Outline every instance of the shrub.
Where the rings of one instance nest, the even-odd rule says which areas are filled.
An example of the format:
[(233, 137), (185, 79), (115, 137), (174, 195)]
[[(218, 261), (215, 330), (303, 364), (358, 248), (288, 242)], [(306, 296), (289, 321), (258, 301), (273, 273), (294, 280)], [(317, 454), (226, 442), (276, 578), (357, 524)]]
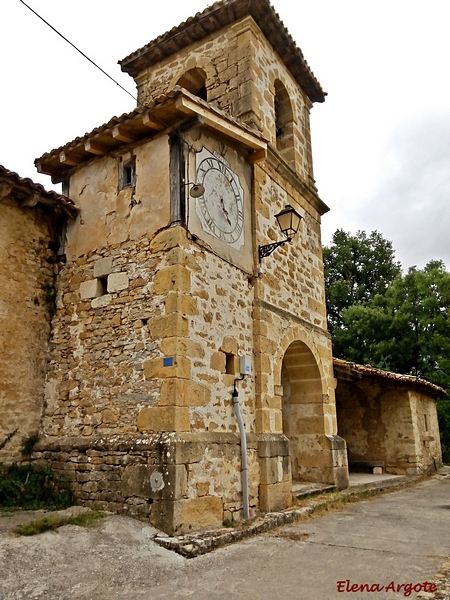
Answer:
[(20, 508), (30, 510), (45, 508), (57, 509), (71, 506), (74, 502), (74, 495), (67, 481), (56, 474), (48, 466), (20, 465), (14, 463), (0, 472), (0, 508)]

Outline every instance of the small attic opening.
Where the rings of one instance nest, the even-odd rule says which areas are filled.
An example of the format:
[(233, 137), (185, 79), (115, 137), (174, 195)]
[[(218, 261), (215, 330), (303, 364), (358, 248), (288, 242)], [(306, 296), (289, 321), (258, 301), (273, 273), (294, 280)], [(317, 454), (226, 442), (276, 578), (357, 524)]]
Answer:
[(194, 68), (189, 70), (185, 73), (178, 79), (177, 84), (198, 97), (206, 101), (207, 100), (206, 77), (205, 73), (202, 69)]
[(133, 156), (125, 160), (122, 159), (119, 163), (119, 191), (128, 188), (133, 188), (136, 183), (136, 164), (135, 157)]
[(280, 80), (275, 80), (275, 87), (274, 108), (275, 116), (275, 123), (276, 145), (277, 149), (292, 167), (294, 162), (294, 146), (293, 123), (293, 114), (292, 107), (288, 92)]

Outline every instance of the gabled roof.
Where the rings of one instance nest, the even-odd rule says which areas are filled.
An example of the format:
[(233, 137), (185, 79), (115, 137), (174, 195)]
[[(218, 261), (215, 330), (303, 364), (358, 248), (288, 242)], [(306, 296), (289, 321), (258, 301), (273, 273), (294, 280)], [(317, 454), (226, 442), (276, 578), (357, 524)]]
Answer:
[(119, 62), (123, 71), (135, 77), (145, 69), (161, 61), (182, 49), (250, 15), (258, 25), (267, 39), (290, 71), (297, 82), (308, 96), (312, 102), (324, 102), (326, 94), (321, 87), (296, 44), (278, 15), (273, 8), (268, 0), (222, 0), (212, 5), (134, 52)]
[(440, 387), (425, 380), (411, 375), (404, 375), (390, 372), (375, 368), (369, 365), (362, 365), (335, 358), (333, 360), (334, 372), (337, 379), (352, 381), (368, 382), (375, 379), (390, 387), (400, 387), (413, 389), (435, 398), (443, 398), (447, 396), (446, 391)]
[(9, 196), (20, 202), (21, 206), (32, 207), (39, 205), (48, 206), (57, 210), (62, 210), (71, 217), (75, 217), (78, 213), (78, 209), (73, 201), (67, 197), (52, 191), (48, 191), (40, 184), (34, 182), (28, 178), (22, 178), (16, 172), (10, 171), (0, 164), (0, 200)]

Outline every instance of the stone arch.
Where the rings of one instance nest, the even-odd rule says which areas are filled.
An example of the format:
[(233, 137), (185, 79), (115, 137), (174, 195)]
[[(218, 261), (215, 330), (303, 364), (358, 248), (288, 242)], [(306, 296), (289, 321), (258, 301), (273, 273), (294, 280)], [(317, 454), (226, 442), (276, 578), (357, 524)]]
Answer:
[(181, 86), (193, 94), (204, 100), (207, 100), (206, 75), (205, 71), (200, 68), (191, 68), (184, 73), (177, 81), (177, 85)]
[(298, 339), (291, 342), (285, 351), (281, 361), (280, 376), (283, 393), (282, 398), (282, 418), (283, 432), (290, 441), (290, 452), (292, 476), (293, 480), (308, 480), (313, 481), (322, 479), (320, 468), (321, 440), (325, 434), (324, 405), (324, 391), (326, 384), (319, 362), (308, 344), (304, 341)]
[(291, 101), (287, 90), (283, 83), (277, 78), (274, 83), (274, 100), (275, 130), (276, 148), (287, 162), (294, 167), (295, 159), (294, 136), (294, 114)]
[(303, 328), (298, 326), (292, 326), (279, 343), (278, 350), (274, 364), (274, 381), (275, 385), (282, 385), (282, 363), (289, 347), (303, 344), (312, 355), (319, 371), (321, 384), (321, 394), (327, 394), (328, 390), (325, 376), (320, 358), (314, 343), (314, 336)]

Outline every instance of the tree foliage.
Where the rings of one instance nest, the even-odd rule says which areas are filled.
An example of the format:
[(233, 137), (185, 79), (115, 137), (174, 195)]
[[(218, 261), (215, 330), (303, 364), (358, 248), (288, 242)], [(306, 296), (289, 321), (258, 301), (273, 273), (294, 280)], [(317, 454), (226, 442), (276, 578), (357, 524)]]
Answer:
[[(401, 274), (399, 263), (395, 262), (392, 244), (375, 231), (368, 236), (359, 230), (355, 237), (341, 230), (336, 230), (330, 248), (324, 248), (324, 260), (329, 328), (333, 337), (333, 353), (335, 357), (400, 373), (418, 376), (442, 387), (450, 394), (450, 275), (442, 261), (430, 261), (423, 270), (411, 267), (406, 274)], [(450, 461), (450, 403), (444, 400), (437, 403), (444, 460)]]
[(383, 294), (387, 288), (401, 272), (400, 264), (394, 260), (395, 254), (391, 242), (387, 241), (375, 230), (368, 235), (363, 231), (358, 231), (355, 236), (339, 228), (334, 234), (330, 246), (323, 249), (324, 260), (325, 282), (327, 294), (327, 309), (329, 330), (332, 334), (335, 329), (342, 327), (342, 311), (355, 304), (367, 302), (377, 294)]
[(432, 261), (421, 271), (412, 266), (406, 275), (398, 276), (383, 294), (377, 294), (367, 302), (356, 304), (342, 311), (342, 327), (334, 332), (333, 347), (335, 356), (363, 364), (368, 364), (399, 373), (415, 375), (450, 390), (450, 275), (441, 261)]

